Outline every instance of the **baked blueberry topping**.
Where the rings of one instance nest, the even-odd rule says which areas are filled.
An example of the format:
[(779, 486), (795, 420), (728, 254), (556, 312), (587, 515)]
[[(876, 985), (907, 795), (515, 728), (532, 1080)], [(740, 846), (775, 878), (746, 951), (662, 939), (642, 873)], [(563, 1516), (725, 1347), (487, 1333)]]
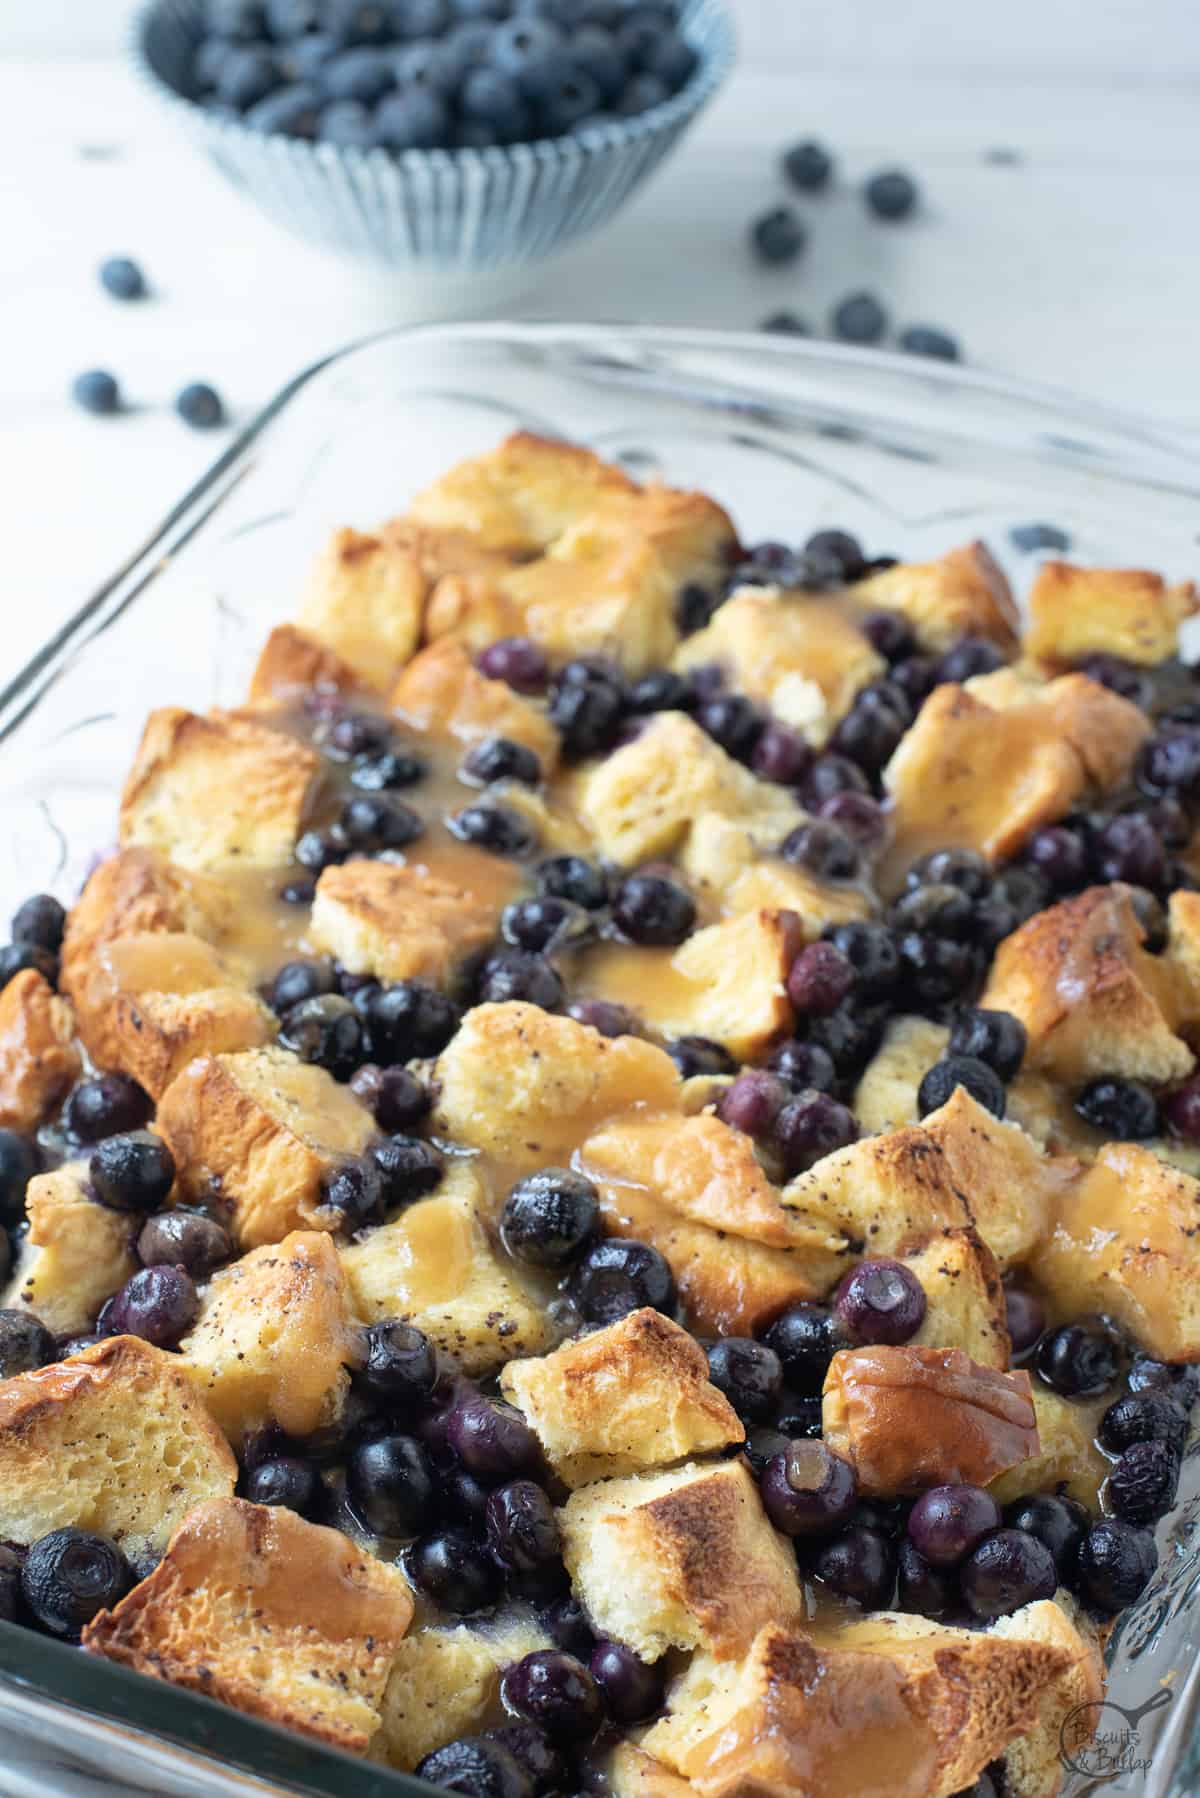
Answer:
[(367, 1158), (377, 1171), (382, 1183), (382, 1205), (388, 1209), (409, 1204), (433, 1191), (441, 1181), (444, 1164), (440, 1152), (424, 1140), (404, 1134), (393, 1134), (371, 1148)]
[(643, 1661), (624, 1644), (604, 1638), (596, 1644), (588, 1663), (590, 1672), (597, 1685), (609, 1716), (619, 1723), (630, 1724), (644, 1721), (662, 1708), (666, 1679), (660, 1667)]
[(1005, 1292), (1006, 1322), (1012, 1346), (1012, 1357), (1015, 1364), (1030, 1353), (1044, 1333), (1046, 1326), (1045, 1308), (1034, 1295), (1015, 1287), (1006, 1287)]
[(1050, 1494), (1036, 1494), (1016, 1500), (1005, 1509), (1004, 1522), (1010, 1528), (1021, 1530), (1037, 1538), (1051, 1552), (1060, 1584), (1067, 1585), (1074, 1583), (1079, 1549), (1089, 1529), (1091, 1520), (1087, 1508), (1069, 1497)]
[(484, 1480), (501, 1480), (523, 1473), (540, 1463), (540, 1450), (537, 1438), (519, 1411), (504, 1401), (487, 1399), (476, 1393), (468, 1393), (453, 1406), (447, 1417), (446, 1434), (448, 1445), (467, 1471)]
[(1063, 1326), (1043, 1338), (1038, 1348), (1036, 1365), (1038, 1374), (1051, 1388), (1065, 1397), (1078, 1398), (1099, 1395), (1115, 1382), (1119, 1369), (1118, 1347), (1111, 1330), (1099, 1324), (1076, 1323)]
[(534, 751), (523, 744), (504, 737), (488, 737), (470, 750), (463, 764), (462, 773), (470, 781), (484, 785), (503, 780), (510, 780), (531, 786), (537, 786), (542, 778), (541, 762)]
[(564, 948), (580, 942), (592, 933), (594, 926), (590, 915), (567, 901), (550, 897), (536, 897), (517, 901), (505, 908), (500, 920), (501, 933), (505, 941), (521, 949), (538, 952)]
[(760, 1140), (770, 1137), (779, 1113), (789, 1097), (789, 1088), (779, 1076), (765, 1070), (752, 1070), (742, 1074), (720, 1095), (716, 1109), (718, 1117), (728, 1125)]
[(501, 1003), (522, 1001), (552, 1012), (560, 1009), (566, 995), (562, 979), (544, 956), (523, 948), (509, 947), (494, 952), (487, 957), (479, 971), (475, 989), (478, 1003)]
[(857, 1140), (859, 1133), (857, 1122), (848, 1108), (827, 1093), (810, 1090), (800, 1092), (784, 1106), (777, 1116), (774, 1131), (775, 1141), (789, 1174), (799, 1173), (824, 1156)]
[(796, 1039), (784, 1043), (770, 1055), (768, 1066), (795, 1095), (811, 1090), (828, 1093), (833, 1091), (837, 1080), (837, 1072), (832, 1056), (826, 1048), (812, 1041)]
[(1134, 1442), (1124, 1449), (1111, 1470), (1104, 1489), (1107, 1504), (1118, 1517), (1132, 1524), (1151, 1524), (1167, 1514), (1175, 1502), (1179, 1481), (1181, 1461), (1179, 1450), (1169, 1441), (1159, 1439)]
[(402, 1433), (376, 1436), (358, 1445), (351, 1454), (346, 1467), (347, 1490), (351, 1503), (371, 1530), (382, 1536), (412, 1536), (432, 1522), (437, 1510), (437, 1489), (430, 1461), (419, 1441)]
[(1103, 1613), (1112, 1614), (1134, 1603), (1150, 1583), (1157, 1565), (1157, 1554), (1152, 1533), (1117, 1518), (1103, 1518), (1092, 1524), (1078, 1550), (1076, 1578), (1079, 1592), (1087, 1603)]
[(735, 1073), (738, 1065), (730, 1053), (720, 1044), (702, 1036), (683, 1036), (667, 1044), (667, 1051), (683, 1079), (689, 1079), (698, 1076), (717, 1076)]
[(350, 1082), (351, 1090), (368, 1107), (380, 1128), (389, 1134), (407, 1132), (423, 1120), (431, 1107), (431, 1096), (428, 1089), (407, 1068), (397, 1065), (381, 1068), (374, 1064), (366, 1064), (357, 1070)]
[(565, 1168), (545, 1168), (524, 1177), (510, 1191), (501, 1212), (500, 1229), (504, 1246), (515, 1259), (544, 1267), (563, 1267), (575, 1259), (595, 1232), (599, 1216), (599, 1204), (595, 1186), (581, 1175)]
[(787, 1309), (769, 1326), (764, 1339), (780, 1361), (787, 1384), (800, 1393), (819, 1394), (833, 1353), (847, 1345), (831, 1309), (825, 1305), (799, 1301)]
[(613, 918), (618, 927), (630, 941), (646, 946), (676, 946), (692, 932), (696, 922), (696, 905), (685, 889), (674, 882), (655, 875), (634, 875), (621, 882), (613, 901)]
[(986, 1537), (968, 1556), (961, 1566), (959, 1576), (961, 1593), (972, 1615), (982, 1621), (989, 1621), (1009, 1614), (1032, 1602), (1053, 1597), (1057, 1588), (1058, 1578), (1053, 1554), (1039, 1539), (1021, 1530), (1001, 1528)]
[(776, 1414), (783, 1389), (783, 1370), (779, 1355), (766, 1343), (746, 1338), (724, 1337), (707, 1347), (710, 1382), (722, 1392), (746, 1424), (766, 1422)]
[(957, 1582), (953, 1575), (938, 1570), (921, 1555), (909, 1538), (900, 1540), (897, 1548), (898, 1600), (901, 1609), (934, 1619), (944, 1618), (958, 1607)]
[(669, 1315), (676, 1309), (675, 1279), (665, 1258), (652, 1246), (627, 1239), (613, 1238), (596, 1244), (586, 1251), (570, 1277), (568, 1291), (585, 1322), (601, 1325), (613, 1323), (629, 1312), (648, 1305)]
[(529, 819), (512, 807), (492, 801), (480, 802), (466, 807), (447, 819), (448, 828), (461, 840), (497, 855), (516, 857), (529, 853), (536, 845), (537, 833)]
[(1021, 1021), (1010, 1013), (982, 1008), (968, 1008), (957, 1017), (952, 1028), (948, 1049), (951, 1058), (966, 1057), (985, 1063), (1005, 1082), (1011, 1081), (1019, 1071), (1027, 1045), (1027, 1033)]
[(431, 1784), (452, 1791), (471, 1794), (473, 1798), (533, 1798), (535, 1784), (532, 1776), (503, 1743), (480, 1736), (460, 1738), (433, 1751), (420, 1761), (415, 1770), (417, 1776)]
[(1002, 1523), (1000, 1507), (989, 1493), (979, 1487), (961, 1484), (945, 1484), (931, 1488), (920, 1495), (910, 1511), (907, 1523), (908, 1537), (925, 1562), (938, 1569), (954, 1568)]
[(532, 696), (541, 693), (549, 682), (549, 667), (544, 651), (526, 637), (512, 637), (499, 640), (485, 648), (478, 657), (478, 668), (489, 678), (501, 680), (518, 692)]
[(0, 989), (19, 973), (30, 970), (39, 974), (52, 986), (56, 986), (59, 975), (59, 964), (57, 955), (35, 942), (15, 941), (0, 948)]
[(492, 1552), (505, 1567), (518, 1574), (531, 1574), (556, 1561), (560, 1554), (560, 1533), (554, 1508), (542, 1487), (530, 1479), (519, 1479), (494, 1489), (487, 1498), (485, 1514), (486, 1537)]
[(844, 1278), (837, 1291), (834, 1312), (840, 1332), (854, 1343), (901, 1344), (910, 1341), (920, 1328), (926, 1313), (926, 1295), (916, 1275), (902, 1263), (884, 1259), (863, 1260)]
[(137, 1336), (160, 1348), (174, 1348), (199, 1316), (200, 1302), (193, 1280), (182, 1266), (154, 1265), (135, 1273), (104, 1306), (97, 1321), (100, 1334)]
[(11, 931), (13, 942), (34, 944), (55, 955), (61, 947), (65, 928), (66, 913), (59, 901), (49, 894), (38, 894), (25, 901), (12, 917)]
[(594, 863), (578, 855), (560, 855), (543, 860), (534, 871), (539, 892), (544, 896), (558, 898), (591, 911), (602, 909), (609, 902), (609, 888), (606, 876)]
[(6, 1308), (0, 1310), (0, 1378), (5, 1380), (49, 1364), (57, 1358), (54, 1336), (35, 1315), (28, 1311)]
[(200, 1212), (179, 1208), (160, 1213), (147, 1219), (137, 1238), (137, 1253), (145, 1266), (161, 1265), (182, 1266), (194, 1279), (203, 1278), (231, 1256), (234, 1247), (229, 1232), (215, 1220)]
[(501, 1680), (501, 1697), (506, 1706), (519, 1716), (543, 1729), (552, 1741), (567, 1743), (585, 1740), (593, 1734), (602, 1720), (603, 1707), (599, 1689), (588, 1668), (574, 1657), (560, 1650), (537, 1650), (509, 1667)]
[(94, 1150), (88, 1163), (88, 1176), (93, 1195), (103, 1204), (115, 1210), (148, 1213), (161, 1209), (175, 1181), (175, 1162), (162, 1138), (147, 1131), (136, 1131), (123, 1135), (109, 1137)]
[(260, 1461), (245, 1477), (245, 1495), (251, 1503), (285, 1507), (304, 1517), (313, 1517), (317, 1512), (322, 1489), (316, 1470), (310, 1463), (295, 1457), (281, 1456)]
[(1093, 1081), (1080, 1092), (1075, 1103), (1075, 1109), (1086, 1122), (1110, 1136), (1125, 1140), (1138, 1140), (1158, 1136), (1161, 1126), (1158, 1105), (1152, 1090), (1140, 1081), (1112, 1078)]
[(40, 1159), (36, 1145), (31, 1138), (15, 1130), (0, 1127), (0, 1225), (13, 1226), (21, 1222), (25, 1214), (25, 1200), (28, 1183), (39, 1171)]
[(763, 1472), (760, 1488), (763, 1504), (771, 1521), (780, 1532), (791, 1537), (831, 1534), (848, 1522), (854, 1511), (858, 1494), (857, 1479), (851, 1464), (831, 1452), (821, 1441), (802, 1440), (791, 1442), (787, 1449), (772, 1459)]
[(278, 1043), (304, 1061), (323, 1068), (339, 1081), (346, 1081), (369, 1056), (371, 1044), (362, 1020), (352, 1005), (342, 997), (327, 993), (303, 1001), (289, 1009), (281, 1021)]
[(78, 1641), (84, 1626), (100, 1611), (115, 1606), (134, 1583), (133, 1573), (121, 1551), (109, 1539), (78, 1528), (62, 1528), (41, 1537), (30, 1546), (21, 1569), (21, 1592), (25, 1606), (39, 1627), (49, 1635), (68, 1641)]
[(367, 1012), (371, 1043), (376, 1059), (387, 1064), (429, 1058), (440, 1053), (457, 1030), (461, 1016), (460, 1009), (451, 999), (434, 988), (417, 980), (406, 980), (384, 988), (371, 998)]
[(832, 1540), (816, 1546), (806, 1563), (812, 1575), (840, 1597), (854, 1602), (868, 1610), (888, 1609), (896, 1585), (897, 1559), (894, 1545), (875, 1530), (853, 1525)]

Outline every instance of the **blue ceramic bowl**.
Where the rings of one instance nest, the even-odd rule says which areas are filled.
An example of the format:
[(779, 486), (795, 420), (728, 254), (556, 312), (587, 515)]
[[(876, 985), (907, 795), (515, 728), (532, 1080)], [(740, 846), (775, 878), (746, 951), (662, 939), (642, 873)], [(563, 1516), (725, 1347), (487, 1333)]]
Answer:
[(210, 111), (188, 96), (189, 70), (201, 31), (202, 0), (151, 0), (136, 17), (132, 55), (140, 72), (229, 182), (285, 229), (317, 245), (443, 283), (520, 272), (605, 224), (673, 148), (730, 72), (736, 51), (732, 19), (724, 0), (683, 0), (680, 26), (700, 59), (687, 85), (665, 103), (630, 119), (584, 127), (569, 136), (500, 148), (392, 152), (348, 148), (259, 132)]

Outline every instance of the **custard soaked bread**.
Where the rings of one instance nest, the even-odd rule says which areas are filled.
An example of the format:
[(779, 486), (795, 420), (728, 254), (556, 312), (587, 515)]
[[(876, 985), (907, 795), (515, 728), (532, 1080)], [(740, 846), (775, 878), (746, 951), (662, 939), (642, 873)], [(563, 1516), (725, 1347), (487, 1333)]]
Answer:
[(119, 805), (119, 840), (68, 908), (44, 894), (21, 906), (0, 966), (0, 1272), (0, 1600), (33, 1628), (323, 1742), (479, 1798), (545, 1798), (606, 1785), (616, 1798), (1053, 1798), (1099, 1713), (1107, 1633), (1130, 1605), (1159, 1605), (1155, 1528), (1176, 1503), (1200, 1375), (1200, 691), (1177, 651), (1196, 602), (1188, 571), (1043, 566), (1023, 636), (1018, 597), (982, 543), (905, 562), (829, 528), (800, 545), (744, 543), (715, 499), (631, 474), (582, 447), (522, 432), (405, 496), (390, 519), (343, 521), (261, 651), (244, 706), (189, 712), (158, 693)]

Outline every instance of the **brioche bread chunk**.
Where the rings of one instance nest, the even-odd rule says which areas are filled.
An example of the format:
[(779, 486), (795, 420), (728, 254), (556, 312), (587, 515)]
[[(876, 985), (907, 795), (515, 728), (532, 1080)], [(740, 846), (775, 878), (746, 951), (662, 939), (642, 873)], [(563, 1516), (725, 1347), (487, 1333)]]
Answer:
[(320, 760), (315, 752), (297, 740), (245, 713), (215, 711), (203, 716), (178, 707), (164, 707), (151, 713), (123, 792), (120, 819), (121, 845), (156, 849), (181, 867), (199, 869), (284, 866), (304, 826), (320, 780)]
[(310, 939), (315, 947), (334, 956), (351, 971), (389, 982), (416, 978), (443, 985), (464, 961), (494, 937), (498, 913), (519, 888), (520, 876), (514, 866), (477, 850), (484, 878), (478, 885), (444, 877), (417, 863), (405, 865), (357, 857), (327, 868), (319, 877), (311, 918)]
[(1078, 1171), (1073, 1160), (1048, 1158), (1018, 1124), (996, 1118), (960, 1085), (942, 1107), (926, 1116), (922, 1127), (944, 1154), (954, 1186), (965, 1196), (977, 1230), (1003, 1270), (1025, 1262), (1050, 1229), (1056, 1205)]
[(357, 1311), (367, 1322), (394, 1318), (415, 1325), (473, 1375), (489, 1374), (514, 1357), (536, 1355), (547, 1346), (550, 1328), (544, 1306), (523, 1289), (495, 1248), (484, 1220), (485, 1194), (478, 1175), (469, 1163), (453, 1162), (436, 1192), (340, 1251), (343, 1270)]
[(921, 649), (936, 652), (949, 649), (964, 635), (984, 637), (1009, 655), (1017, 649), (1020, 616), (1005, 575), (984, 544), (976, 540), (927, 563), (899, 563), (857, 582), (852, 589), (853, 600), (867, 607), (898, 611), (909, 620)]
[(1149, 668), (1178, 654), (1180, 624), (1200, 608), (1196, 588), (1189, 582), (1170, 587), (1159, 574), (1144, 570), (1082, 567), (1058, 560), (1043, 562), (1029, 595), (1029, 623), (1023, 643), (1027, 655), (1065, 665), (1102, 652)]
[[(1012, 1739), (1036, 1720), (1042, 1690), (1069, 1664), (1066, 1652), (1048, 1643), (1007, 1642), (988, 1633), (954, 1629), (910, 1615), (880, 1613), (816, 1638), (780, 1619), (765, 1623), (741, 1663), (723, 1662), (699, 1652), (668, 1693), (668, 1713), (641, 1734), (641, 1750), (687, 1780), (699, 1798), (756, 1798), (769, 1793), (780, 1798), (949, 1798), (969, 1785)], [(656, 1798), (660, 1789), (649, 1784), (644, 1798)]]
[(58, 996), (39, 972), (27, 967), (11, 978), (0, 992), (0, 1127), (31, 1133), (55, 1107), (79, 1075), (82, 1061), (74, 1041), (74, 1018), (71, 1004)]
[(635, 1107), (664, 1107), (676, 1104), (682, 1083), (673, 1062), (664, 1051), (641, 1039), (625, 1036), (609, 1039), (587, 1026), (523, 1002), (489, 1003), (472, 1009), (435, 1065), (434, 1131), (497, 1159), (521, 1174), (549, 1164), (566, 1164), (574, 1149), (607, 1118)]
[(858, 690), (886, 672), (886, 664), (843, 607), (831, 602), (766, 587), (740, 590), (715, 612), (710, 624), (684, 641), (671, 665), (682, 672), (715, 664), (725, 672), (728, 686), (749, 696), (815, 744), (822, 744), (851, 705)]
[(816, 1298), (833, 1284), (842, 1268), (844, 1243), (834, 1229), (788, 1211), (754, 1155), (751, 1139), (711, 1115), (680, 1117), (677, 1112), (649, 1111), (615, 1118), (584, 1141), (578, 1163), (597, 1188), (607, 1230), (652, 1244), (667, 1258), (696, 1329), (713, 1334), (752, 1335), (793, 1301)]
[(550, 1638), (530, 1614), (512, 1613), (471, 1625), (425, 1626), (412, 1629), (397, 1646), (381, 1709), (381, 1742), (388, 1763), (410, 1773), (430, 1751), (456, 1738), (481, 1731), (496, 1706), (500, 1677), (506, 1666), (530, 1653), (553, 1646)]
[(337, 1421), (349, 1388), (349, 1369), (362, 1358), (361, 1330), (333, 1239), (324, 1233), (297, 1231), (275, 1244), (261, 1246), (214, 1274), (206, 1290), (197, 1322), (179, 1348), (212, 1415), (235, 1445), (266, 1423), (276, 1423), (288, 1436), (303, 1437)]
[(642, 1307), (604, 1328), (570, 1341), (544, 1357), (510, 1362), (500, 1376), (501, 1391), (526, 1414), (556, 1475), (569, 1487), (576, 1488), (596, 1480), (648, 1470), (743, 1442), (745, 1430), (726, 1398), (709, 1380), (706, 1354), (693, 1337), (658, 1311)]
[(417, 728), (467, 744), (498, 736), (523, 744), (537, 755), (544, 775), (552, 775), (558, 759), (559, 736), (547, 715), (503, 682), (480, 674), (463, 645), (448, 638), (425, 647), (408, 666), (390, 692), (390, 708)]
[(1028, 1373), (1002, 1371), (975, 1363), (961, 1348), (928, 1348), (910, 1344), (839, 1350), (832, 1358), (823, 1389), (822, 1432), (827, 1448), (852, 1463), (861, 1489), (868, 1497), (912, 1493), (943, 1483), (985, 1484), (1038, 1451), (1039, 1439)]
[(384, 689), (399, 668), (411, 657), (419, 642), (427, 583), (407, 533), (384, 529), (374, 535), (343, 526), (333, 534), (312, 567), (297, 621), (303, 633), (331, 652), (364, 683)]
[(956, 1183), (947, 1157), (926, 1131), (916, 1126), (868, 1137), (823, 1157), (810, 1169), (792, 1179), (782, 1190), (781, 1203), (791, 1215), (827, 1236), (845, 1257), (842, 1268), (862, 1254), (886, 1256), (906, 1251), (943, 1229), (967, 1227), (973, 1222), (968, 1202)]
[[(734, 821), (708, 816), (696, 821), (679, 864), (698, 885), (720, 892), (724, 911), (735, 914), (764, 907), (791, 911), (799, 920), (806, 941), (815, 940), (831, 925), (870, 917), (875, 905), (863, 887), (823, 882), (774, 853), (780, 839), (772, 833), (755, 832), (761, 851), (750, 839), (750, 834)], [(730, 836), (750, 844), (749, 855), (729, 843)]]
[(238, 1471), (233, 1455), (178, 1358), (130, 1336), (109, 1337), (74, 1357), (0, 1382), (0, 1537), (25, 1545), (58, 1528), (77, 1527), (109, 1537), (130, 1554), (163, 1547), (184, 1516), (201, 1501), (232, 1495)]
[(1036, 1450), (991, 1482), (990, 1489), (1001, 1504), (1039, 1493), (1062, 1491), (1094, 1511), (1098, 1509), (1098, 1492), (1111, 1467), (1094, 1442), (1105, 1403), (1064, 1398), (1036, 1380), (1031, 1392), (1037, 1422), (1038, 1442)]
[(1004, 1790), (1008, 1798), (1057, 1798), (1066, 1777), (1064, 1758), (1076, 1758), (1097, 1731), (1104, 1688), (1104, 1664), (1100, 1633), (1095, 1623), (1063, 1589), (1053, 1599), (1034, 1602), (991, 1624), (990, 1636), (1015, 1643), (1034, 1643), (1059, 1649), (1069, 1658), (1065, 1667), (1044, 1686), (1034, 1724), (1008, 1744), (1002, 1757)]
[(282, 1506), (258, 1506), (229, 1496), (197, 1505), (177, 1529), (160, 1564), (113, 1609), (100, 1612), (84, 1630), (84, 1647), (90, 1652), (205, 1695), (349, 1752), (364, 1753), (380, 1725), (383, 1699), (392, 1662), (413, 1614), (412, 1593), (400, 1572), (356, 1547), (337, 1531), (309, 1523)]
[(102, 1305), (140, 1266), (133, 1249), (141, 1220), (100, 1204), (89, 1192), (87, 1160), (76, 1160), (32, 1178), (26, 1192), (26, 1215), (30, 1224), (1, 1304), (28, 1310), (56, 1335), (69, 1336), (89, 1331)]
[(1025, 1065), (1074, 1086), (1104, 1075), (1161, 1083), (1182, 1079), (1194, 1068), (1194, 1054), (1174, 1031), (1180, 986), (1162, 959), (1145, 953), (1142, 932), (1127, 886), (1094, 886), (1034, 916), (999, 945), (980, 1004), (1015, 1014), (1029, 1034)]
[(742, 1657), (765, 1622), (790, 1620), (801, 1614), (802, 1598), (793, 1551), (766, 1520), (753, 1477), (741, 1459), (599, 1482), (574, 1492), (560, 1513), (564, 1557), (577, 1595), (598, 1631), (627, 1644), (650, 1662), (671, 1648), (705, 1648), (719, 1660)]
[(287, 707), (313, 693), (349, 697), (371, 693), (370, 688), (356, 669), (323, 642), (289, 622), (277, 626), (269, 633), (253, 672), (247, 698), (248, 707)]
[(1120, 1322), (1151, 1355), (1167, 1361), (1200, 1361), (1200, 1181), (1166, 1165), (1146, 1147), (1126, 1142), (1107, 1143), (1059, 1201), (1052, 1232), (1031, 1259), (1033, 1275), (1065, 1317), (1103, 1312)]
[(923, 1322), (911, 1341), (915, 1346), (960, 1349), (979, 1365), (1004, 1370), (1008, 1368), (1011, 1350), (1004, 1292), (996, 1259), (979, 1232), (966, 1228), (946, 1230), (900, 1259), (918, 1279), (927, 1301)]
[(459, 462), (414, 498), (408, 516), (423, 526), (470, 533), (485, 549), (520, 554), (546, 549), (582, 513), (616, 500), (628, 500), (638, 492), (637, 484), (616, 465), (605, 462), (580, 445), (519, 431), (485, 454)]
[(920, 1016), (896, 1015), (888, 1020), (879, 1048), (863, 1070), (853, 1097), (852, 1108), (864, 1134), (884, 1134), (919, 1122), (918, 1090), (926, 1072), (946, 1053), (950, 1032), (946, 1026)]
[(614, 1798), (692, 1798), (694, 1789), (690, 1782), (681, 1778), (660, 1761), (647, 1754), (628, 1740), (621, 1740), (605, 1762), (604, 1772)]
[(243, 1249), (278, 1241), (294, 1228), (334, 1228), (336, 1221), (322, 1203), (321, 1180), (341, 1162), (363, 1152), (376, 1130), (373, 1117), (351, 1092), (325, 1071), (275, 1046), (238, 1053), (201, 1056), (188, 1064), (162, 1095), (156, 1122), (175, 1159), (182, 1196), (221, 1202), (229, 1209), (231, 1229)]

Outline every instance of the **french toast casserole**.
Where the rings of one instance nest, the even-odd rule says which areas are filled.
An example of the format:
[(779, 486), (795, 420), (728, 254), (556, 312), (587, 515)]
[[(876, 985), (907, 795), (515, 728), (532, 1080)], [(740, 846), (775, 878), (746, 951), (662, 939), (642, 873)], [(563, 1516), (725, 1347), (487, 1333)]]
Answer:
[(982, 543), (919, 564), (874, 558), (845, 531), (747, 548), (713, 499), (634, 480), (585, 449), (523, 433), (452, 469), (378, 530), (340, 529), (317, 560), (296, 618), (270, 633), (243, 705), (199, 714), (166, 704), (151, 712), (119, 802), (119, 839), (69, 905), (35, 894), (0, 956), (0, 1187), (12, 1259), (0, 1312), (0, 1614), (143, 1673), (478, 1798), (607, 1792), (618, 1798), (1051, 1798), (1096, 1719), (1112, 1622), (1156, 1577), (1155, 1527), (1173, 1508), (1200, 1372), (1200, 876), (1200, 691), (1178, 650), (1197, 592), (1148, 572), (1043, 563), (1022, 611)]

